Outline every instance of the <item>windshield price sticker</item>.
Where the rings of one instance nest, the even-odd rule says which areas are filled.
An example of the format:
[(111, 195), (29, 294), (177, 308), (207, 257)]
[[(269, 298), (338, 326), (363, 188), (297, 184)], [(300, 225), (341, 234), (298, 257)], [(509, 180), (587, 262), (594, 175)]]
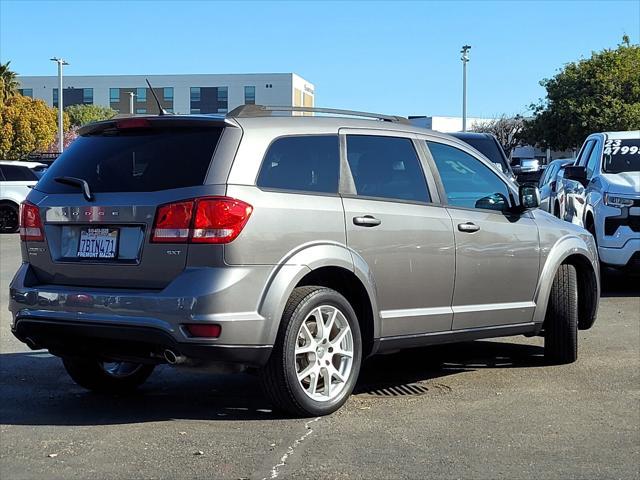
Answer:
[(630, 155), (639, 154), (640, 148), (638, 145), (629, 145), (630, 142), (619, 139), (610, 140), (605, 141), (604, 152), (602, 152), (606, 155)]

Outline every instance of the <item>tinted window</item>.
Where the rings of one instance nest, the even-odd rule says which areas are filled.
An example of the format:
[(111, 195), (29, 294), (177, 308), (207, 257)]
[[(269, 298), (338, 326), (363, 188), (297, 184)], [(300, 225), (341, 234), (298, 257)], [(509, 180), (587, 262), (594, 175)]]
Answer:
[(308, 136), (288, 137), (277, 139), (270, 147), (266, 155), (256, 184), (260, 187), (314, 192), (337, 193), (338, 189), (339, 167), (339, 145), (337, 136)]
[(449, 204), (453, 206), (505, 211), (509, 206), (509, 189), (490, 168), (474, 157), (456, 148), (446, 145), (433, 142), (427, 142), (439, 172), (445, 189)]
[(589, 140), (584, 146), (580, 153), (576, 162), (575, 165), (585, 166), (586, 164), (586, 160), (589, 156), (595, 144), (595, 140)]
[(499, 168), (503, 173), (510, 174), (506, 159), (498, 143), (493, 138), (483, 137), (473, 137), (461, 138), (462, 140), (473, 147), (480, 152)]
[(156, 128), (142, 129), (109, 130), (101, 134), (78, 137), (52, 165), (43, 177), (36, 188), (47, 193), (77, 193), (79, 188), (55, 182), (54, 178), (60, 176), (69, 176), (81, 178), (88, 182), (93, 192), (137, 192), (154, 191), (199, 185), (203, 183), (222, 129), (218, 128), (176, 128), (170, 129)]
[(2, 165), (1, 168), (5, 178), (8, 181), (37, 181), (38, 177), (27, 167), (11, 165)]
[(347, 140), (347, 157), (358, 195), (412, 201), (429, 202), (430, 198), (421, 166), (411, 139), (381, 136), (348, 135)]

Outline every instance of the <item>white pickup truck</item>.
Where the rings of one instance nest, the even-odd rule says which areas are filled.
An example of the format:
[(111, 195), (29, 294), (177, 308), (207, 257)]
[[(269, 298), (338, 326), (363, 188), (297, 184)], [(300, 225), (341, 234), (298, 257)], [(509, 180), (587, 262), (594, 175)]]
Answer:
[(589, 136), (582, 146), (574, 165), (565, 167), (563, 186), (562, 211), (565, 220), (582, 226), (592, 233), (597, 242), (600, 260), (603, 264), (614, 267), (627, 267), (640, 270), (640, 131), (594, 133)]

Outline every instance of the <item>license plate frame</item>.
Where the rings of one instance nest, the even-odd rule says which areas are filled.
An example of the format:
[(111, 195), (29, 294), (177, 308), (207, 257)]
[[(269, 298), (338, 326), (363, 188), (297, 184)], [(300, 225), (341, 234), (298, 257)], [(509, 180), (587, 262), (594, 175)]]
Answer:
[(118, 253), (120, 229), (115, 227), (97, 227), (90, 226), (86, 227), (81, 227), (76, 254), (76, 258), (83, 260), (116, 260)]

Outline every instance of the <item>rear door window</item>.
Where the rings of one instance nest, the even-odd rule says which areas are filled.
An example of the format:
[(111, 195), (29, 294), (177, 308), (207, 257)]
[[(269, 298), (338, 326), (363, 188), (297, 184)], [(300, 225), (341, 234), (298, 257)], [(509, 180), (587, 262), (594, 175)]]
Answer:
[(1, 165), (0, 169), (2, 169), (3, 175), (6, 181), (37, 181), (38, 179), (36, 175), (27, 167), (14, 165)]
[(175, 127), (173, 128), (148, 128), (114, 129), (95, 134), (78, 137), (70, 146), (51, 166), (38, 184), (37, 189), (47, 193), (77, 193), (79, 188), (57, 182), (53, 179), (60, 176), (77, 177), (87, 181), (92, 192), (147, 192), (194, 186), (203, 184), (217, 144), (223, 128), (200, 127), (194, 128)]
[(339, 171), (340, 167), (339, 152), (339, 143), (337, 135), (321, 135), (317, 136), (297, 136), (280, 138), (274, 141), (268, 150), (264, 160), (256, 183), (260, 188), (335, 194), (338, 192)]
[(411, 140), (407, 138), (384, 136), (356, 135), (347, 135), (347, 158), (354, 180), (356, 191), (359, 196), (374, 197), (408, 201), (425, 202), (431, 202), (424, 174), (418, 156)]

